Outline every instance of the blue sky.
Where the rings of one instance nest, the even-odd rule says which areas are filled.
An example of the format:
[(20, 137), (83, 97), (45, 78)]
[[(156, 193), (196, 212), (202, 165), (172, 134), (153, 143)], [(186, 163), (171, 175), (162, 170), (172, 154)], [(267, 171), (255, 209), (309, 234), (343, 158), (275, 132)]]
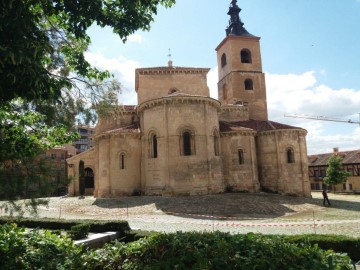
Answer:
[[(261, 44), (263, 68), (266, 76), (269, 115), (271, 120), (302, 127), (308, 130), (307, 141), (309, 154), (331, 152), (333, 147), (338, 147), (342, 150), (360, 149), (360, 125), (291, 118), (284, 118), (284, 113), (316, 115), (358, 120), (360, 109), (360, 0), (239, 0), (238, 4), (242, 11), (240, 15), (246, 29), (251, 33), (261, 37)], [(217, 68), (215, 48), (225, 36), (225, 30), (229, 18), (227, 14), (230, 1), (200, 0), (178, 0), (176, 5), (170, 9), (160, 9), (149, 32), (138, 32), (130, 36), (126, 45), (108, 28), (93, 27), (88, 31), (93, 41), (86, 58), (100, 68), (110, 70), (122, 83), (125, 89), (120, 100), (125, 104), (136, 104), (136, 96), (134, 90), (134, 69), (140, 67), (166, 66), (168, 59), (168, 49), (171, 48), (172, 59), (175, 66), (204, 67), (212, 68), (207, 79), (212, 97), (217, 98)]]

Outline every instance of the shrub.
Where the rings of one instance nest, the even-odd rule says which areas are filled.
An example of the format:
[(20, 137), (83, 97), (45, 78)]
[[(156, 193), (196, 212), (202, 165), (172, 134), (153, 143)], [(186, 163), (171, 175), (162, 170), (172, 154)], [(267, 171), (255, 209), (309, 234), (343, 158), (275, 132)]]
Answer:
[(78, 224), (71, 227), (71, 229), (68, 233), (67, 235), (72, 239), (75, 240), (86, 238), (88, 236), (90, 228), (90, 224), (86, 223), (81, 223), (83, 224)]
[(318, 270), (325, 269), (352, 269), (349, 256), (337, 254), (331, 251), (324, 251), (315, 246), (301, 246), (286, 242), (280, 237), (268, 237), (256, 234), (238, 235), (232, 235), (225, 233), (183, 233), (179, 232), (174, 234), (157, 234), (128, 244), (118, 243), (106, 245), (104, 249), (92, 251), (82, 256), (83, 269), (314, 269)]
[(346, 236), (334, 235), (318, 235), (310, 234), (307, 235), (283, 236), (285, 241), (292, 243), (302, 244), (318, 245), (321, 249), (328, 250), (330, 249), (341, 253), (347, 253), (352, 260), (356, 261), (360, 261), (360, 238), (354, 238)]
[(0, 217), (0, 224), (13, 223), (29, 228), (39, 228), (53, 230), (70, 230), (72, 226), (79, 224), (86, 223), (91, 223), (90, 232), (99, 232), (114, 231), (125, 232), (131, 230), (127, 221), (110, 221), (76, 220), (53, 219), (41, 218), (36, 219), (34, 218), (16, 218)]
[(4, 225), (0, 225), (0, 269), (14, 270), (21, 269), (27, 270), (28, 269), (75, 269), (81, 265), (80, 257), (85, 252), (81, 246), (75, 246), (71, 240), (54, 234), (49, 231), (31, 230), (27, 230), (23, 228), (19, 228), (14, 224), (8, 224)]

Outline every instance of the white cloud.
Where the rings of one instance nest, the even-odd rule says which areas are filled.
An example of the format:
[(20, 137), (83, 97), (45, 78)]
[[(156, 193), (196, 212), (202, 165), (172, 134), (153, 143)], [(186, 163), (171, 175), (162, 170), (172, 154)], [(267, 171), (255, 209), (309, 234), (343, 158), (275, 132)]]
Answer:
[(93, 65), (102, 70), (107, 70), (114, 74), (116, 79), (118, 79), (123, 86), (124, 90), (121, 97), (121, 102), (124, 104), (137, 104), (137, 99), (136, 94), (134, 89), (135, 85), (135, 69), (140, 67), (140, 63), (134, 60), (128, 59), (122, 56), (115, 58), (106, 58), (102, 53), (98, 53), (86, 52), (85, 55), (86, 59)]
[(143, 37), (139, 34), (132, 34), (134, 35), (130, 35), (127, 39), (128, 42), (132, 42), (141, 44), (143, 41)]
[(207, 81), (210, 93), (210, 97), (217, 99), (218, 97), (218, 89), (217, 85), (218, 79), (218, 67), (216, 66), (217, 67), (212, 68), (209, 72), (207, 76)]
[(307, 142), (308, 146), (308, 153), (314, 153), (329, 152), (334, 147), (338, 147), (342, 150), (359, 149), (360, 129), (353, 125), (346, 123), (327, 122), (315, 120), (311, 120), (288, 118), (284, 118), (284, 113), (288, 113), (341, 118), (345, 119), (354, 118), (354, 114), (359, 112), (360, 104), (360, 91), (353, 89), (333, 89), (325, 85), (318, 85), (315, 71), (311, 71), (301, 74), (266, 74), (267, 93), (269, 117), (272, 120), (302, 127), (308, 130)]

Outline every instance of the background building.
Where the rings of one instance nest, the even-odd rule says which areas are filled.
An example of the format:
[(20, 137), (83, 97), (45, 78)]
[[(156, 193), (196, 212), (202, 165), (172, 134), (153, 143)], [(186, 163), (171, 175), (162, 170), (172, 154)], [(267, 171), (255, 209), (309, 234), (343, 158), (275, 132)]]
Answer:
[(309, 161), (309, 176), (312, 190), (322, 190), (324, 186), (323, 181), (324, 176), (325, 178), (329, 160), (333, 155), (337, 155), (343, 158), (342, 164), (343, 166), (343, 170), (350, 172), (351, 176), (347, 179), (346, 183), (337, 185), (335, 186), (335, 190), (341, 192), (360, 192), (360, 150), (347, 151), (339, 152), (339, 148), (334, 148), (332, 153), (319, 154), (315, 155), (311, 155), (308, 157)]
[(76, 127), (76, 131), (80, 134), (81, 138), (78, 139), (73, 142), (73, 145), (76, 149), (76, 153), (78, 154), (83, 152), (89, 149), (94, 146), (93, 139), (93, 137), (95, 133), (95, 127), (93, 127), (86, 125), (77, 125)]

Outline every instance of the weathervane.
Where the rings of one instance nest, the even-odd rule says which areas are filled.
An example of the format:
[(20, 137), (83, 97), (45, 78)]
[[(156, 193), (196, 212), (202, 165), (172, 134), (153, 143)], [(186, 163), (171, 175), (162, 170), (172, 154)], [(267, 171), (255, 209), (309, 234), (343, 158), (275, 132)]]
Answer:
[(169, 47), (168, 52), (169, 50), (168, 58), (169, 56), (169, 61), (171, 61), (171, 57), (172, 57), (171, 53), (171, 49)]
[(169, 54), (168, 55), (169, 59), (168, 64), (169, 67), (172, 67), (172, 63), (173, 63), (171, 59), (172, 55), (171, 54), (171, 50), (169, 47), (168, 51), (169, 49)]

